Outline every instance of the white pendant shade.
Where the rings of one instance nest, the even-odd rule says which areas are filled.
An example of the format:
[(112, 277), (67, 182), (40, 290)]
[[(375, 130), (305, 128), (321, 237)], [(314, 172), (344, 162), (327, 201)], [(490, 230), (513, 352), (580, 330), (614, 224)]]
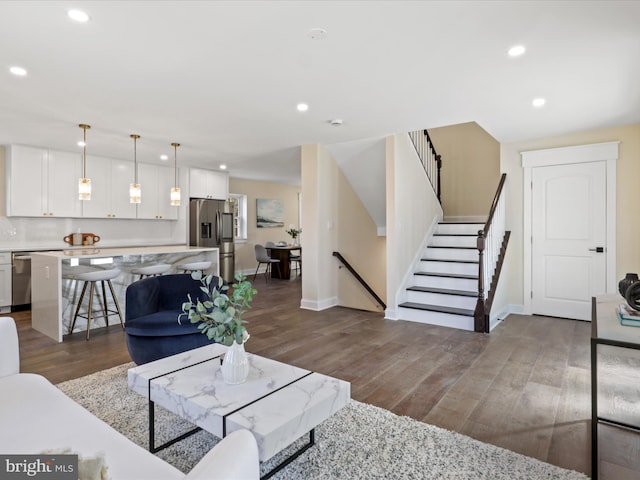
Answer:
[(79, 179), (78, 190), (78, 195), (79, 199), (84, 201), (91, 200), (91, 180), (87, 178), (86, 171), (86, 133), (87, 129), (92, 128), (86, 124), (80, 124), (79, 127), (83, 129), (83, 163), (82, 178)]
[(177, 163), (177, 147), (181, 145), (178, 143), (173, 143), (170, 145), (174, 147), (174, 186), (171, 190), (170, 195), (170, 206), (180, 206), (181, 196), (180, 189), (178, 186)]
[(131, 134), (130, 136), (134, 141), (134, 182), (130, 184), (129, 194), (130, 196), (130, 203), (137, 204), (141, 203), (141, 186), (138, 182), (138, 175), (137, 152), (137, 140), (141, 136), (136, 134)]
[(80, 178), (78, 186), (79, 200), (91, 200), (91, 180), (87, 178)]
[(175, 187), (171, 189), (170, 198), (170, 205), (173, 206), (180, 206), (181, 198), (181, 194), (180, 189), (179, 187)]
[(141, 203), (141, 185), (138, 183), (132, 183), (131, 182), (129, 191), (130, 199), (130, 203), (138, 204)]

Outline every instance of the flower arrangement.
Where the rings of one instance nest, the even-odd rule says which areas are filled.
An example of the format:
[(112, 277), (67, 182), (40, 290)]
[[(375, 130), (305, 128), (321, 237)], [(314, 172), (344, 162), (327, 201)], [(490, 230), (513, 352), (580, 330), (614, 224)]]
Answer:
[(242, 319), (242, 315), (251, 308), (251, 301), (257, 292), (243, 274), (236, 275), (232, 293), (229, 295), (229, 286), (224, 284), (223, 278), (218, 277), (217, 283), (213, 283), (214, 275), (202, 276), (202, 272), (193, 272), (191, 276), (195, 280), (201, 280), (201, 289), (209, 298), (203, 302), (199, 299), (194, 302), (189, 294), (188, 301), (182, 304), (182, 312), (178, 317), (179, 324), (183, 315), (187, 316), (191, 323), (199, 323), (198, 328), (212, 341), (230, 346), (235, 342), (241, 345), (248, 339), (249, 335), (244, 325), (247, 322)]
[(290, 225), (289, 229), (285, 231), (288, 234), (295, 240), (302, 231), (301, 229), (296, 229), (294, 225)]

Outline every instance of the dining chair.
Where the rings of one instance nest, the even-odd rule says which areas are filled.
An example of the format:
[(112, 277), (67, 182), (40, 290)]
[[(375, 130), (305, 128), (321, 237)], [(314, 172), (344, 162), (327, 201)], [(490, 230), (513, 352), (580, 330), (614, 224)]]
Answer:
[(265, 244), (265, 247), (267, 251), (268, 255), (271, 255), (271, 248), (277, 247), (276, 246), (275, 242), (271, 241), (267, 241)]
[(258, 263), (254, 277), (254, 281), (256, 277), (261, 264), (266, 263), (265, 278), (267, 282), (272, 263), (277, 265), (278, 272), (279, 277), (282, 277), (280, 267), (280, 259), (272, 259), (267, 252), (265, 246), (258, 244), (254, 247), (256, 259)]
[(295, 268), (298, 269), (299, 267), (299, 274), (301, 277), (302, 273), (302, 267), (301, 254), (295, 255), (291, 255), (290, 253), (289, 257), (289, 261), (292, 263), (296, 263), (299, 265)]

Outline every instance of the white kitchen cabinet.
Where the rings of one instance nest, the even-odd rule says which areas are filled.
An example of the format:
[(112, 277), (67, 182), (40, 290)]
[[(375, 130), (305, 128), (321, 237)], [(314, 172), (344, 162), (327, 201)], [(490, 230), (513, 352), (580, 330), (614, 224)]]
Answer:
[(170, 191), (174, 184), (174, 168), (158, 165), (138, 163), (138, 178), (141, 185), (142, 193), (141, 203), (137, 207), (137, 218), (142, 219), (154, 219), (177, 220), (179, 207), (170, 206)]
[(12, 299), (12, 277), (11, 252), (0, 252), (0, 313), (9, 313), (11, 309)]
[(92, 188), (91, 199), (83, 202), (82, 216), (90, 218), (109, 218), (132, 219), (136, 218), (136, 205), (129, 202), (129, 186), (134, 178), (134, 164), (129, 161), (125, 161), (103, 157), (88, 155), (86, 176), (91, 179)]
[(226, 200), (228, 197), (228, 174), (226, 173), (209, 170), (190, 168), (190, 182), (189, 197), (194, 198), (201, 198)]
[(77, 153), (71, 153), (17, 145), (12, 145), (8, 148), (7, 171), (7, 216), (13, 216), (40, 217), (44, 216), (53, 217), (80, 217), (82, 212), (82, 204), (78, 198), (77, 185), (82, 173), (81, 155)]

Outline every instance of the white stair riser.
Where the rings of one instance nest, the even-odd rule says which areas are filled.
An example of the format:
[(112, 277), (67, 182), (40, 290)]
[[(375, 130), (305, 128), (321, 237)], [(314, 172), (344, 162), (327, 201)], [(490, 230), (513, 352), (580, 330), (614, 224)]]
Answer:
[(430, 245), (441, 246), (459, 246), (477, 248), (477, 237), (473, 236), (452, 236), (448, 235), (446, 236), (433, 236), (431, 240)]
[(464, 275), (478, 275), (478, 263), (466, 263), (442, 262), (427, 260), (422, 260), (418, 266), (418, 271), (432, 273), (458, 273)]
[(432, 273), (450, 273), (459, 274), (478, 275), (478, 264), (472, 263), (463, 263), (445, 262), (422, 260), (419, 265), (419, 271), (422, 271)]
[(465, 279), (446, 277), (419, 275), (413, 275), (413, 286), (429, 287), (444, 288), (457, 290), (476, 291), (478, 286), (478, 282), (477, 279)]
[(450, 224), (438, 224), (436, 231), (439, 234), (472, 234), (477, 235), (478, 231), (484, 228), (484, 224), (461, 224), (452, 223)]
[(407, 290), (406, 293), (406, 301), (416, 303), (451, 307), (475, 310), (477, 299), (473, 297), (455, 295), (451, 294), (445, 294)]
[(398, 319), (405, 320), (428, 324), (437, 325), (470, 331), (474, 331), (474, 321), (473, 317), (462, 316), (438, 312), (434, 312), (400, 307), (398, 310)]
[(451, 260), (459, 260), (464, 261), (469, 260), (474, 261), (478, 261), (478, 251), (474, 249), (460, 249), (438, 248), (431, 248), (427, 247), (424, 251), (424, 258), (432, 259)]

